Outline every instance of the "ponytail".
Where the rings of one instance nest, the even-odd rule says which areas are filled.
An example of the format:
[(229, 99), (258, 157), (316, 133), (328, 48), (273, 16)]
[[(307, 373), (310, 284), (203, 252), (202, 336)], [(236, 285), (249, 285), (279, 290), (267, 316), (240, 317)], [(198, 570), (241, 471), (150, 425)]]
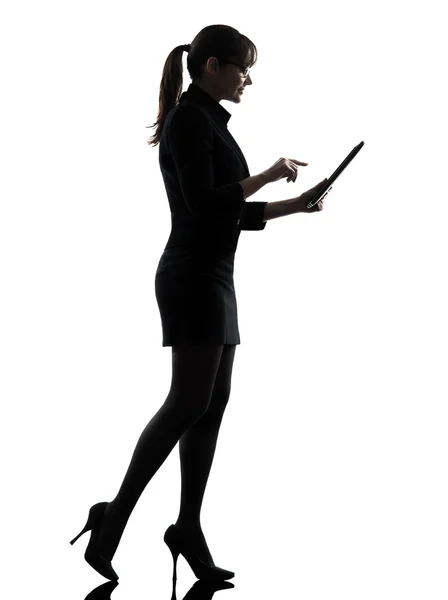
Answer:
[(163, 127), (167, 114), (178, 102), (182, 93), (183, 83), (183, 67), (182, 60), (184, 51), (188, 52), (187, 61), (187, 69), (191, 79), (201, 79), (202, 73), (201, 66), (212, 56), (217, 57), (221, 66), (225, 65), (230, 57), (236, 57), (242, 64), (249, 57), (249, 62), (247, 66), (251, 67), (257, 61), (257, 49), (251, 40), (230, 26), (222, 25), (211, 25), (200, 31), (191, 44), (179, 45), (170, 52), (164, 64), (159, 94), (159, 108), (156, 123), (150, 126), (156, 128), (154, 136), (148, 140), (148, 144), (155, 146), (160, 143)]

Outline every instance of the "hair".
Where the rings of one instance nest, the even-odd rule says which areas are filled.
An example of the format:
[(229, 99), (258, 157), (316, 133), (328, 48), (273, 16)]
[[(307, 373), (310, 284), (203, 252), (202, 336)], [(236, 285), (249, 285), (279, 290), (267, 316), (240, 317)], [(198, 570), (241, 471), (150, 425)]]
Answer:
[[(216, 57), (221, 67), (228, 64), (228, 59), (232, 58), (249, 67), (253, 66), (257, 60), (257, 50), (255, 44), (247, 37), (234, 28), (226, 25), (217, 24), (208, 26), (201, 30), (192, 41), (187, 58), (187, 69), (191, 78), (202, 78), (202, 71), (201, 66), (205, 64), (210, 57)], [(183, 77), (183, 70), (182, 61), (184, 45), (180, 45), (173, 49), (168, 56), (164, 64), (160, 86), (159, 101), (159, 110), (156, 123), (147, 127), (156, 127), (155, 134), (148, 140), (148, 144), (155, 146), (159, 144), (165, 120), (168, 113), (178, 102), (182, 93)], [(248, 56), (248, 62), (244, 62)]]

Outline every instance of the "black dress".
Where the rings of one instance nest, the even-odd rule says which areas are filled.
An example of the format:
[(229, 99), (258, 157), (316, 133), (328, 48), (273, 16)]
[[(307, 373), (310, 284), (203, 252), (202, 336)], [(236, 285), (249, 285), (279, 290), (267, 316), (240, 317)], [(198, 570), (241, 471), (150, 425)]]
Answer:
[(168, 198), (171, 214), (171, 233), (159, 262), (155, 277), (155, 291), (162, 322), (163, 346), (201, 344), (240, 344), (236, 296), (233, 278), (235, 254), (241, 230), (263, 230), (267, 224), (262, 219), (266, 202), (245, 202), (242, 187), (237, 183), (251, 175), (241, 150), (226, 127), (231, 114), (200, 87), (191, 83), (187, 91), (182, 94), (178, 104), (167, 114), (159, 146), (159, 162)]

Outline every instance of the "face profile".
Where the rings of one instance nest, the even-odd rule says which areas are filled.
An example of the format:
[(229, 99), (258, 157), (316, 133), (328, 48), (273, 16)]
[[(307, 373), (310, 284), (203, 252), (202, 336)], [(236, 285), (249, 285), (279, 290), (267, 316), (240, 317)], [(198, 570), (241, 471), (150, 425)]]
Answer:
[[(246, 90), (246, 86), (252, 85), (252, 79), (246, 63), (240, 63), (237, 58), (232, 57), (227, 64), (220, 66), (217, 57), (210, 57), (204, 65), (202, 81), (193, 80), (194, 83), (209, 93), (215, 100), (219, 102), (224, 99), (235, 103), (239, 103)], [(243, 75), (247, 68), (247, 77)]]

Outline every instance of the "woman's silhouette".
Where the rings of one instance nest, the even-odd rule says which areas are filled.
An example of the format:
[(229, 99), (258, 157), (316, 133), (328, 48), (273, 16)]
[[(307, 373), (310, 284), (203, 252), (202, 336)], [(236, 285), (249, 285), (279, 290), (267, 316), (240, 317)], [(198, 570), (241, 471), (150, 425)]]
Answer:
[[(181, 502), (177, 521), (167, 529), (164, 538), (174, 557), (174, 579), (177, 556), (182, 553), (198, 578), (226, 580), (235, 574), (215, 566), (202, 531), (200, 520), (201, 506), (214, 455), (221, 422), (230, 395), (232, 370), (236, 346), (240, 341), (233, 275), (234, 258), (241, 230), (264, 230), (267, 219), (305, 210), (302, 205), (291, 208), (291, 200), (275, 203), (268, 217), (267, 202), (245, 202), (246, 198), (268, 183), (287, 176), (289, 181), (296, 180), (299, 161), (282, 159), (269, 169), (251, 177), (243, 153), (226, 127), (231, 114), (219, 104), (222, 99), (238, 103), (242, 101), (242, 89), (252, 84), (249, 69), (257, 60), (256, 47), (248, 38), (229, 26), (213, 25), (202, 29), (190, 45), (176, 47), (169, 55), (165, 63), (160, 87), (159, 112), (152, 144), (160, 143), (159, 162), (170, 206), (172, 230), (156, 271), (155, 291), (162, 322), (163, 346), (172, 346), (172, 381), (168, 396), (141, 434), (118, 492), (112, 501), (98, 503), (91, 507), (86, 525), (71, 544), (85, 531), (92, 530), (85, 558), (98, 572), (110, 579), (118, 579), (111, 563), (127, 522), (143, 490), (179, 440), (181, 471)], [(187, 65), (192, 81), (187, 91), (182, 94), (182, 58), (184, 50), (189, 50)], [(322, 209), (321, 203), (308, 212)]]

